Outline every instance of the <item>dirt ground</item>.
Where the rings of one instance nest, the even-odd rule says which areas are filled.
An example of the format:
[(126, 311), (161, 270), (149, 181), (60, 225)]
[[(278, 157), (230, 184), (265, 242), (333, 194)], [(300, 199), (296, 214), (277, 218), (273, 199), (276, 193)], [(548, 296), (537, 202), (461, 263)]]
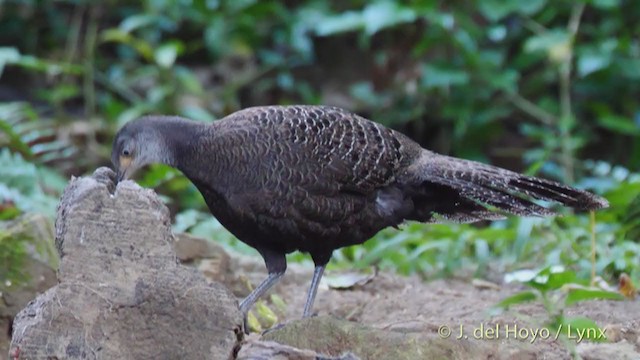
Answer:
[[(320, 315), (329, 315), (365, 324), (375, 328), (395, 330), (403, 332), (428, 334), (435, 337), (449, 335), (450, 341), (459, 341), (459, 337), (491, 342), (496, 355), (488, 358), (505, 358), (504, 353), (513, 349), (520, 351), (512, 358), (521, 358), (522, 353), (533, 359), (571, 359), (569, 348), (574, 347), (576, 352), (584, 359), (640, 359), (640, 301), (590, 301), (581, 303), (566, 310), (566, 316), (585, 316), (596, 321), (599, 326), (606, 328), (607, 343), (594, 343), (575, 339), (564, 342), (555, 338), (554, 328), (548, 334), (540, 330), (548, 316), (540, 303), (519, 305), (506, 312), (491, 315), (490, 308), (503, 299), (525, 289), (522, 285), (514, 284), (487, 286), (463, 280), (438, 280), (425, 282), (416, 277), (404, 277), (387, 273), (380, 273), (364, 284), (340, 290), (328, 288), (327, 282), (323, 282), (316, 298), (315, 311)], [(281, 322), (300, 318), (313, 269), (295, 265), (291, 265), (281, 284), (274, 290), (288, 304)], [(237, 264), (233, 264), (236, 260), (232, 260), (232, 268), (241, 268), (254, 284), (260, 281), (265, 275), (264, 266), (258, 258), (244, 258)], [(327, 279), (344, 274), (327, 272)]]
[[(509, 312), (492, 315), (488, 310), (505, 298), (524, 289), (519, 284), (479, 284), (469, 279), (424, 281), (416, 277), (403, 277), (388, 273), (381, 273), (357, 284), (343, 281), (341, 289), (336, 288), (337, 280), (345, 278), (345, 272), (327, 272), (317, 297), (315, 311), (324, 317), (293, 322), (300, 317), (313, 269), (292, 263), (282, 282), (274, 289), (285, 305), (270, 304), (279, 314), (278, 323), (292, 322), (264, 334), (254, 333), (247, 339), (238, 331), (242, 316), (236, 307), (236, 300), (220, 283), (202, 287), (202, 278), (191, 269), (186, 269), (174, 263), (174, 252), (181, 261), (195, 265), (209, 278), (221, 282), (238, 297), (246, 296), (249, 290), (245, 283), (259, 284), (266, 276), (265, 266), (257, 255), (250, 257), (228, 254), (219, 245), (184, 234), (171, 235), (168, 211), (153, 193), (126, 182), (117, 190), (124, 195), (112, 197), (105, 184), (109, 184), (104, 168), (93, 180), (77, 180), (66, 192), (60, 205), (56, 244), (65, 254), (57, 273), (58, 284), (19, 314), (15, 321), (14, 343), (10, 353), (21, 358), (38, 358), (52, 354), (65, 354), (69, 357), (84, 358), (87, 353), (120, 354), (116, 358), (138, 358), (155, 353), (178, 354), (182, 358), (198, 358), (205, 354), (237, 355), (256, 344), (276, 343), (337, 357), (351, 351), (365, 359), (394, 359), (392, 350), (417, 349), (407, 358), (504, 359), (570, 359), (572, 351), (587, 360), (640, 359), (640, 300), (583, 302), (567, 310), (566, 316), (585, 316), (596, 321), (606, 331), (607, 343), (556, 340), (554, 334), (568, 330), (542, 328), (549, 315), (536, 303), (517, 306)], [(347, 320), (338, 322), (357, 329), (340, 332), (338, 326), (318, 327), (329, 320), (338, 323), (326, 316)], [(306, 340), (333, 340), (332, 348), (323, 343), (318, 347)], [(272, 339), (290, 328), (289, 337)], [(292, 337), (304, 340), (291, 346)], [(107, 290), (95, 291), (93, 283)], [(217, 352), (210, 351), (214, 345), (221, 345)], [(123, 235), (105, 237), (105, 233)], [(491, 279), (501, 279), (499, 272)]]

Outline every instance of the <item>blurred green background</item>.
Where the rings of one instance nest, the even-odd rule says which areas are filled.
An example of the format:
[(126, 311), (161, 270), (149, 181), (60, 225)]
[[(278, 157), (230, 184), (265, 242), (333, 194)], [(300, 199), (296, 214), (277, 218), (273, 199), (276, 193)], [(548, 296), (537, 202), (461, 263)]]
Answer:
[[(407, 1), (234, 0), (54, 1), (0, 1), (0, 219), (8, 222), (36, 212), (54, 219), (56, 202), (70, 176), (89, 174), (99, 166), (109, 165), (110, 144), (117, 129), (127, 121), (147, 113), (174, 114), (209, 122), (245, 107), (272, 104), (325, 104), (343, 107), (403, 132), (430, 149), (565, 182), (607, 196), (612, 208), (596, 213), (597, 273), (612, 282), (624, 271), (637, 282), (640, 275), (640, 200), (633, 201), (640, 193), (640, 106), (640, 8), (634, 0), (553, 1), (549, 0)], [(492, 273), (561, 264), (588, 280), (590, 269), (590, 223), (587, 214), (568, 215), (551, 219), (525, 218), (478, 225), (408, 224), (402, 232), (386, 229), (366, 244), (337, 251), (331, 266), (364, 268), (375, 265), (403, 273), (426, 276), (488, 276)], [(175, 217), (175, 231), (189, 231), (245, 253), (252, 251), (225, 232), (209, 214), (197, 190), (175, 170), (154, 165), (136, 177), (140, 184), (160, 192)], [(0, 277), (3, 284), (21, 277), (20, 262), (28, 246), (0, 233)], [(309, 261), (295, 253), (290, 260)]]

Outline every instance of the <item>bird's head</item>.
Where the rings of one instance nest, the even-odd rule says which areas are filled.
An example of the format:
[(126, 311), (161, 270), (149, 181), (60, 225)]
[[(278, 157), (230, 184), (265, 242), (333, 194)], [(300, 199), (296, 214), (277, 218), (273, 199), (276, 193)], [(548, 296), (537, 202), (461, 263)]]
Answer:
[(150, 116), (137, 119), (125, 124), (118, 132), (113, 142), (111, 158), (114, 168), (117, 174), (117, 182), (130, 178), (137, 170), (149, 164), (156, 163), (163, 163), (171, 165), (172, 161), (172, 149), (168, 148), (165, 134), (162, 126), (165, 121), (165, 117), (159, 117)]

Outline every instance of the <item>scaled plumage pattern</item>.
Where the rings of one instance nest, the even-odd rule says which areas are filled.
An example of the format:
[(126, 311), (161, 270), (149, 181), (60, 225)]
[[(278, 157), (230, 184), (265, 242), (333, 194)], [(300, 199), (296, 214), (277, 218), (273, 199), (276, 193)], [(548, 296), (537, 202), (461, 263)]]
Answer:
[(182, 171), (202, 193), (211, 212), (237, 238), (256, 249), (264, 258), (269, 275), (240, 305), (245, 315), (257, 299), (276, 283), (286, 270), (285, 254), (298, 250), (309, 253), (316, 265), (303, 316), (311, 315), (319, 280), (334, 250), (349, 245), (362, 243), (384, 228), (397, 225), (406, 220), (433, 222), (443, 219), (456, 222), (469, 222), (500, 219), (506, 213), (524, 216), (551, 216), (554, 211), (530, 201), (535, 198), (583, 210), (597, 209), (609, 206), (606, 200), (590, 193), (547, 180), (523, 175), (497, 167), (437, 154), (423, 148), (402, 134), (339, 108), (320, 106), (267, 106), (241, 110), (211, 124), (196, 122), (176, 117), (147, 116), (128, 123), (119, 131), (114, 141), (112, 159), (120, 179), (127, 178), (137, 169), (149, 163), (165, 163)]

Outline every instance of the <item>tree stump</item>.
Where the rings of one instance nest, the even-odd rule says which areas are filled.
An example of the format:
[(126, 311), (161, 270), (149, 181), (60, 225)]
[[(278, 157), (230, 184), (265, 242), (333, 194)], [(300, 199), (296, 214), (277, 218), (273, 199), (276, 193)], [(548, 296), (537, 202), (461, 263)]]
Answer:
[(100, 167), (91, 177), (72, 179), (60, 202), (56, 224), (56, 244), (61, 257), (57, 285), (31, 302), (15, 318), (10, 358), (21, 359), (41, 358), (60, 359), (230, 359), (237, 350), (241, 329), (242, 318), (235, 297), (220, 283), (208, 284), (198, 270), (178, 264), (173, 248), (169, 212), (152, 190), (143, 189), (129, 180), (114, 186), (112, 170)]

